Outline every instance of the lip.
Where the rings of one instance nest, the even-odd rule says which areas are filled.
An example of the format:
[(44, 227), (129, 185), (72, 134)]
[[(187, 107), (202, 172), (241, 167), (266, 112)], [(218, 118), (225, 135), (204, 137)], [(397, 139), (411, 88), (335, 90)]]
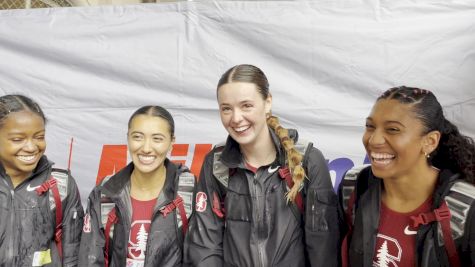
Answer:
[(248, 131), (251, 127), (250, 125), (245, 125), (247, 126), (233, 127), (232, 126), (233, 131), (238, 134), (243, 134)]
[(137, 157), (140, 163), (144, 165), (150, 165), (154, 163), (157, 157), (152, 155), (137, 155)]
[(25, 164), (33, 164), (37, 162), (38, 160), (39, 154), (33, 154), (31, 155), (16, 155), (16, 159), (20, 161)]
[(371, 164), (375, 167), (379, 167), (381, 168), (386, 167), (392, 163), (396, 158), (396, 157), (394, 154), (385, 152), (371, 152), (370, 151), (369, 156), (371, 160)]

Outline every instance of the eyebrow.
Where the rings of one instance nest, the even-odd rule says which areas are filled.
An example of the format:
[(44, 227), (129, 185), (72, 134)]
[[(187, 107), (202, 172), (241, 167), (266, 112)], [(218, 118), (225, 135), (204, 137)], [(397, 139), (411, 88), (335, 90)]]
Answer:
[[(143, 132), (139, 131), (133, 131), (129, 134), (138, 134), (145, 135)], [(166, 135), (162, 133), (153, 133), (152, 136), (158, 136), (156, 135), (166, 137)]]
[[(387, 124), (393, 124), (391, 123), (397, 124), (405, 128), (406, 128), (406, 126), (400, 122), (399, 121), (389, 120), (390, 121), (386, 121), (384, 122), (385, 126)], [(373, 122), (373, 119), (371, 117), (367, 117), (366, 120), (368, 120), (372, 122)]]

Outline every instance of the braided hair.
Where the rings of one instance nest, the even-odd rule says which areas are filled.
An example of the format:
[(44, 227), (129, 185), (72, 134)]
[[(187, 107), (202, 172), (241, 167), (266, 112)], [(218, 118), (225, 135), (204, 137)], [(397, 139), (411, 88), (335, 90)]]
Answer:
[[(286, 164), (290, 171), (294, 184), (286, 196), (289, 201), (294, 201), (304, 182), (304, 177), (306, 176), (304, 168), (302, 166), (303, 155), (295, 149), (293, 140), (289, 137), (288, 130), (280, 125), (279, 119), (271, 114), (267, 114), (267, 124), (277, 135), (285, 151), (286, 159)], [(256, 86), (258, 91), (264, 100), (270, 95), (269, 88), (269, 84), (267, 78), (261, 69), (255, 66), (246, 64), (236, 65), (225, 72), (220, 79), (217, 86), (218, 90), (224, 84), (235, 82), (242, 82), (251, 83)]]
[(46, 121), (45, 115), (42, 110), (38, 104), (34, 101), (26, 96), (20, 95), (5, 95), (0, 97), (0, 127), (2, 126), (4, 121), (10, 113), (15, 112), (26, 111), (30, 111), (36, 114), (42, 118), (45, 123)]
[(439, 131), (441, 135), (438, 147), (433, 152), (428, 155), (428, 163), (433, 166), (439, 169), (448, 169), (454, 172), (461, 174), (466, 181), (475, 184), (475, 147), (473, 139), (467, 136), (461, 134), (456, 126), (445, 118), (442, 107), (433, 93), (428, 90), (402, 86), (389, 89), (381, 95), (378, 99), (393, 99), (405, 104), (410, 104), (415, 115), (422, 123), (424, 127), (424, 134), (434, 131)]

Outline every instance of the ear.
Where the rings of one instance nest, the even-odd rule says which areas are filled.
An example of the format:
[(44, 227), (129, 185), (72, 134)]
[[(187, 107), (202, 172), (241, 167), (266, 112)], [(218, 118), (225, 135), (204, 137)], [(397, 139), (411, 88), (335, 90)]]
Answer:
[(268, 97), (265, 100), (265, 112), (266, 114), (270, 114), (270, 113), (272, 109), (272, 95), (269, 93)]
[(438, 146), (441, 134), (439, 131), (434, 130), (426, 134), (425, 135), (423, 138), (423, 153), (431, 154)]
[(175, 145), (175, 139), (176, 141), (175, 136), (172, 136), (170, 145), (169, 150), (170, 151), (172, 150), (174, 143)]

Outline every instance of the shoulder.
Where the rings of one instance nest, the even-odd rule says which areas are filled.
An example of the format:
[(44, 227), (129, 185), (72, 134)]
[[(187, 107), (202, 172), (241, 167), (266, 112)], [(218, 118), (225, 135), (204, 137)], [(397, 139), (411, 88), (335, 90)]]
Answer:
[(475, 217), (474, 219), (475, 211), (474, 205), (475, 201), (475, 186), (463, 180), (456, 180), (452, 185), (448, 193), (444, 198), (450, 210), (451, 216), (451, 220), (452, 234), (455, 240), (456, 239), (464, 235), (464, 230), (467, 224), (471, 225), (475, 224)]

